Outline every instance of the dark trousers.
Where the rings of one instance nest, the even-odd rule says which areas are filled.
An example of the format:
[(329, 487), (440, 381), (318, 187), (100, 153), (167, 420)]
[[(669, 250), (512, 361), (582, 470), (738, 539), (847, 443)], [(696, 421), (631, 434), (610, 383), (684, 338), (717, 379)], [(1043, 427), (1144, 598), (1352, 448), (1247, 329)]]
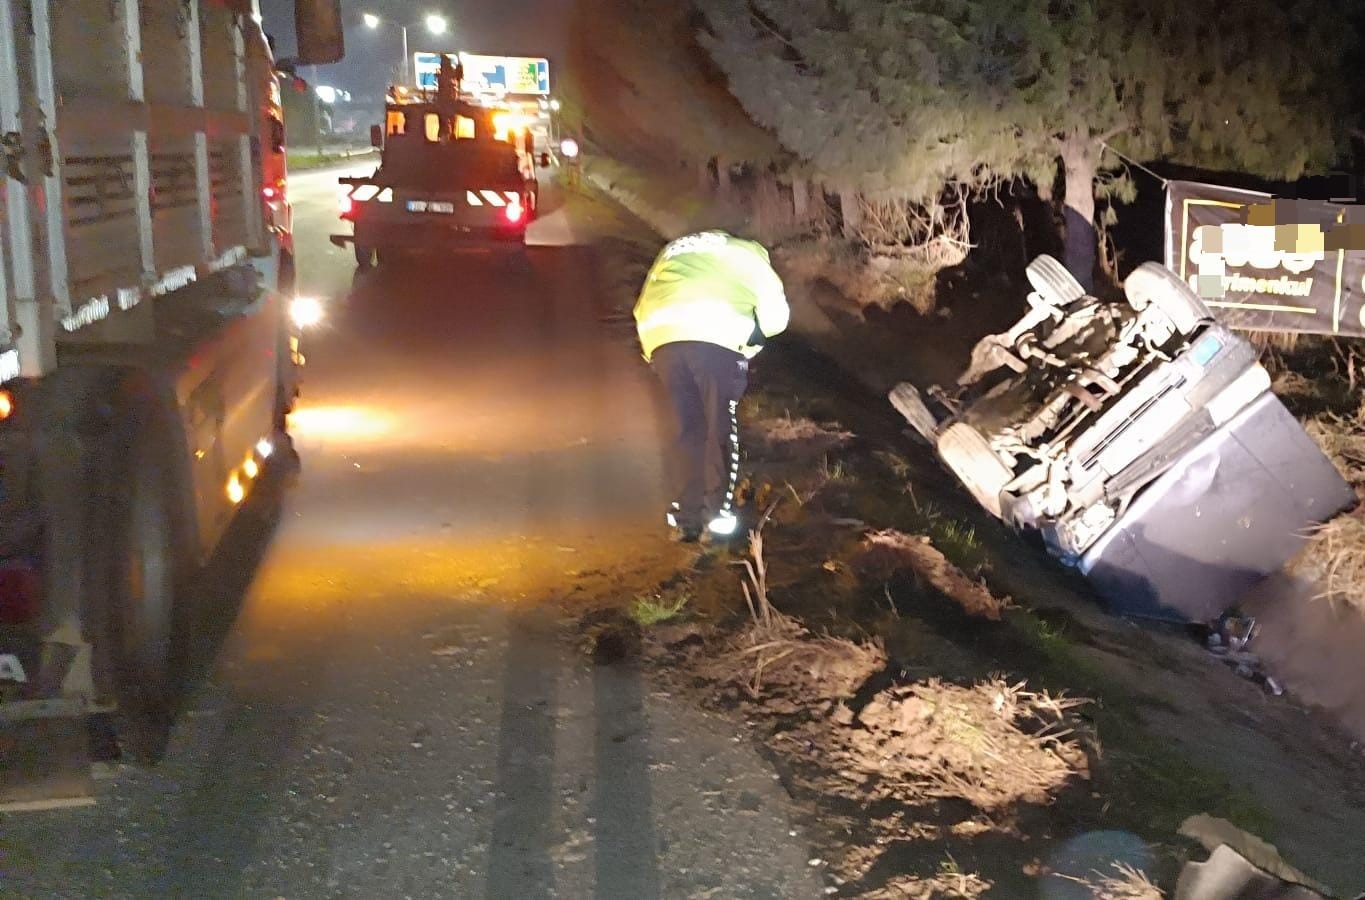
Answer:
[(676, 516), (679, 526), (686, 528), (704, 527), (715, 516), (732, 511), (738, 478), (739, 454), (737, 406), (748, 385), (748, 361), (740, 353), (706, 342), (676, 342), (657, 347), (652, 356), (652, 365), (667, 391), (674, 409), (677, 435), (670, 457), (670, 479), (678, 509)]

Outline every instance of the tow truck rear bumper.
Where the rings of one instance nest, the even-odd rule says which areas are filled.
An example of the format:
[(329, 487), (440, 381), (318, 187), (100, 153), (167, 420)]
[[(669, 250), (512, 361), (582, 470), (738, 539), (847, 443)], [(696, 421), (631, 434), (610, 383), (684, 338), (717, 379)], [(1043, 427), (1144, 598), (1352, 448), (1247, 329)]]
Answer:
[[(361, 243), (371, 247), (415, 252), (459, 250), (510, 250), (524, 246), (524, 230), (503, 230), (454, 227), (415, 227), (394, 226), (369, 230)], [(333, 245), (344, 248), (358, 241), (355, 234), (333, 234), (328, 237)]]

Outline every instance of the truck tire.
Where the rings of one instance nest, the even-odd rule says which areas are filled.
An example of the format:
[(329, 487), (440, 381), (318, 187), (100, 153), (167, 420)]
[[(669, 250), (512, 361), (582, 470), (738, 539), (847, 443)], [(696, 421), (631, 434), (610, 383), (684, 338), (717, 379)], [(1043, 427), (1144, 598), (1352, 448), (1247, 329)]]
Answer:
[(137, 761), (150, 764), (161, 760), (184, 689), (187, 631), (185, 625), (186, 599), (192, 574), (183, 437), (174, 408), (156, 394), (149, 379), (135, 373), (119, 381), (109, 428), (100, 441), (107, 464), (101, 467), (97, 489), (98, 511), (92, 537), (92, 588), (104, 595), (106, 633), (98, 644), (113, 680), (113, 691), (119, 705), (118, 724), (122, 749)]
[(1027, 267), (1026, 274), (1031, 286), (1054, 306), (1064, 308), (1087, 295), (1085, 289), (1063, 264), (1051, 256), (1044, 254), (1035, 258)]
[(353, 242), (353, 249), (356, 263), (359, 268), (364, 269), (371, 268), (374, 263), (375, 256), (375, 252), (374, 248), (363, 245), (357, 242)]
[(939, 435), (937, 442), (938, 455), (980, 505), (998, 519), (1002, 516), (1001, 492), (1014, 477), (1013, 473), (993, 451), (984, 435), (967, 423), (959, 422), (950, 426)]
[(1189, 285), (1184, 282), (1172, 271), (1159, 263), (1146, 262), (1135, 269), (1124, 282), (1124, 291), (1131, 307), (1139, 311), (1151, 304), (1168, 316), (1180, 335), (1189, 335), (1203, 323), (1212, 320), (1213, 316), (1209, 309)]

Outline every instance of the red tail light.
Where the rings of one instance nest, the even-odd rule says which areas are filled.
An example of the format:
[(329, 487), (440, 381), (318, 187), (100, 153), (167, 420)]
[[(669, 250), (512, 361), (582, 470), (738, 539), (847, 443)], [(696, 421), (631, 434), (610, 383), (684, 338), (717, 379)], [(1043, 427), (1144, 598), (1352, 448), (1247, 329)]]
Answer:
[(341, 216), (345, 217), (350, 215), (353, 211), (353, 202), (350, 194), (341, 194), (338, 199), (338, 203)]
[(267, 186), (262, 189), (262, 196), (267, 200), (272, 200), (277, 196), (277, 192), (275, 188)]
[(518, 203), (511, 203), (505, 209), (505, 215), (509, 223), (516, 224), (522, 221), (524, 217), (524, 208)]

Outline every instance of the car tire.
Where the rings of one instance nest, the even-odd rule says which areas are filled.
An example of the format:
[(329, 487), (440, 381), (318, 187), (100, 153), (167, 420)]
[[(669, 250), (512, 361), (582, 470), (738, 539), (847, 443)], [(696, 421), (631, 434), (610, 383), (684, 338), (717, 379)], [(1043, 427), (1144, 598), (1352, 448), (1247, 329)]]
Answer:
[(1189, 336), (1202, 324), (1212, 320), (1213, 316), (1206, 304), (1196, 295), (1193, 289), (1168, 268), (1156, 262), (1146, 262), (1134, 270), (1124, 282), (1125, 295), (1131, 307), (1139, 312), (1152, 305), (1169, 317), (1178, 333)]
[(1085, 289), (1063, 264), (1050, 255), (1043, 254), (1035, 258), (1027, 267), (1026, 275), (1033, 288), (1054, 306), (1064, 308), (1087, 295)]
[(353, 246), (356, 264), (360, 269), (368, 269), (374, 264), (375, 252), (374, 248), (362, 245), (354, 242)]
[(991, 448), (984, 434), (966, 423), (958, 422), (945, 429), (938, 437), (936, 446), (939, 457), (983, 508), (999, 519), (1002, 515), (1001, 493), (1015, 475)]

